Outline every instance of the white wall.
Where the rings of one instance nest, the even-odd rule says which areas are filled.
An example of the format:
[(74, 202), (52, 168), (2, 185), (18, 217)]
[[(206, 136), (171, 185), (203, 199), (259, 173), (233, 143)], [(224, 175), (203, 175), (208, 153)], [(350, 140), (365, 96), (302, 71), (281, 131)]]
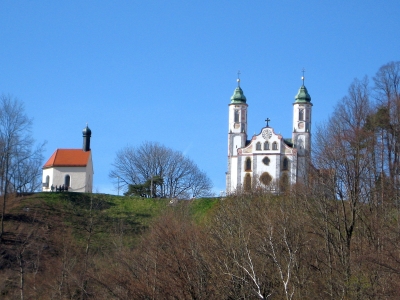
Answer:
[(51, 191), (51, 185), (55, 186), (59, 186), (65, 184), (65, 176), (68, 175), (70, 176), (70, 186), (69, 191), (74, 192), (92, 192), (93, 178), (93, 173), (92, 168), (86, 167), (60, 167), (48, 168), (43, 170), (43, 175), (42, 182), (46, 182), (46, 175), (50, 176), (49, 187), (43, 187), (42, 191)]

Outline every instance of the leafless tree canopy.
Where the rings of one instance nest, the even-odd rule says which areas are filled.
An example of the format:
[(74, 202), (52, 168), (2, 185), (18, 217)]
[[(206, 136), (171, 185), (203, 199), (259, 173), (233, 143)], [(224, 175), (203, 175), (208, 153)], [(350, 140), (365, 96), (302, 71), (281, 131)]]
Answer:
[(42, 152), (44, 144), (34, 149), (34, 141), (31, 136), (31, 131), (32, 121), (25, 113), (23, 104), (10, 96), (1, 95), (0, 98), (0, 194), (3, 199), (3, 204), (0, 237), (3, 235), (3, 221), (5, 210), (7, 194), (11, 192), (32, 192), (38, 189), (41, 183), (41, 166), (43, 159)]
[(160, 197), (175, 198), (186, 198), (212, 195), (212, 183), (205, 173), (199, 169), (195, 163), (181, 153), (154, 142), (146, 142), (137, 148), (134, 148), (129, 146), (117, 152), (117, 155), (113, 164), (113, 169), (109, 175), (116, 183), (118, 179), (122, 187), (126, 189), (129, 184), (134, 185), (143, 184), (153, 177), (157, 177), (162, 178), (162, 184), (156, 186), (155, 194)]

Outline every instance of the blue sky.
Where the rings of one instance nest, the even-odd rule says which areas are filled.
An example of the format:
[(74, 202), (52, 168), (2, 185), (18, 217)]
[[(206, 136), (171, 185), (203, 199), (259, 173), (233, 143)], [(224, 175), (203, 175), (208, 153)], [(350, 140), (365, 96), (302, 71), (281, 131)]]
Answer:
[(313, 108), (313, 127), (327, 119), (336, 103), (345, 95), (352, 80), (367, 75), (372, 79), (379, 67), (387, 62), (400, 60), (400, 1), (267, 1), (196, 1), (32, 1), (4, 0), (0, 3), (0, 93), (12, 95), (25, 103), (27, 114), (34, 119), (33, 134), (37, 141), (47, 141), (45, 160), (58, 148), (80, 148), (82, 144), (82, 130), (87, 122), (92, 131), (91, 145), (95, 170), (94, 187), (97, 192), (117, 193), (108, 176), (117, 151), (128, 145), (138, 146), (145, 141), (157, 141), (166, 146), (184, 153), (209, 175), (217, 191), (224, 190), (227, 161), (228, 105), (236, 85), (237, 71), (241, 71), (241, 84), (248, 101), (249, 134), (259, 133), (268, 116), (271, 120), (270, 125), (285, 137), (291, 137), (292, 125), (292, 103), (301, 83), (301, 70), (305, 67), (305, 84), (312, 98)]

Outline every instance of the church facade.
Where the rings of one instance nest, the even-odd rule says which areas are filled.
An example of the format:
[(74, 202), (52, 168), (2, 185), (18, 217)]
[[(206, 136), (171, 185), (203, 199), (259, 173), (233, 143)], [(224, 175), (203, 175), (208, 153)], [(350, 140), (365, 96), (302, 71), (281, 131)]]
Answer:
[(250, 190), (254, 188), (261, 188), (276, 193), (282, 192), (291, 185), (307, 181), (311, 147), (311, 125), (312, 107), (311, 98), (305, 86), (303, 77), (303, 84), (295, 97), (293, 105), (293, 130), (291, 138), (285, 138), (269, 126), (269, 119), (266, 120), (267, 124), (259, 133), (248, 138), (248, 120), (247, 111), (248, 107), (247, 100), (240, 86), (240, 78), (229, 105), (228, 154), (228, 169), (226, 173), (226, 190), (227, 194), (233, 193), (238, 190)]

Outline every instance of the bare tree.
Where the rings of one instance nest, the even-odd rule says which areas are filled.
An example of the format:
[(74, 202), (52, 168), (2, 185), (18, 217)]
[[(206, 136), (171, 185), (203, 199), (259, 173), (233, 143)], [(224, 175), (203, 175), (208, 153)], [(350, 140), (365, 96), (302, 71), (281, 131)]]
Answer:
[[(321, 171), (320, 175), (335, 174), (334, 185), (329, 187), (332, 191), (327, 195), (333, 195), (334, 199), (320, 198), (317, 204), (320, 209), (320, 213), (325, 220), (326, 228), (322, 223), (321, 228), (325, 231), (322, 235), (327, 236), (326, 253), (338, 255), (342, 271), (341, 278), (345, 279), (342, 283), (342, 294), (335, 296), (348, 297), (350, 282), (352, 276), (351, 251), (355, 233), (360, 215), (361, 206), (371, 201), (371, 183), (374, 184), (373, 180), (374, 168), (371, 157), (370, 145), (374, 139), (374, 134), (365, 129), (368, 117), (371, 113), (371, 108), (369, 97), (368, 81), (365, 77), (363, 80), (356, 80), (350, 85), (347, 96), (342, 99), (334, 110), (333, 115), (326, 123), (319, 126), (315, 135), (314, 164)], [(320, 182), (326, 182), (326, 178), (321, 178)]]
[(118, 179), (126, 189), (128, 185), (143, 185), (150, 179), (156, 177), (161, 178), (160, 184), (151, 188), (158, 196), (172, 198), (185, 198), (211, 195), (212, 183), (205, 173), (201, 171), (195, 163), (181, 153), (154, 142), (146, 142), (137, 148), (127, 147), (117, 152), (117, 155), (113, 165), (114, 169), (110, 172), (109, 177), (114, 180)]
[[(382, 66), (378, 71), (376, 75), (373, 79), (375, 84), (374, 89), (378, 104), (378, 110), (375, 115), (375, 129), (380, 129), (381, 133), (382, 153), (382, 175), (387, 172), (388, 173), (392, 189), (396, 190), (400, 182), (400, 177), (399, 173), (400, 165), (400, 61), (396, 62), (391, 62)], [(397, 198), (399, 196), (397, 191)]]
[(33, 151), (34, 141), (31, 137), (32, 120), (25, 114), (23, 104), (10, 96), (1, 95), (0, 98), (0, 194), (3, 200), (0, 235), (0, 240), (3, 239), (4, 227), (4, 218), (6, 207), (7, 194), (10, 192), (33, 191), (38, 188), (38, 180), (40, 173), (40, 164), (42, 160), (42, 152), (44, 144)]

